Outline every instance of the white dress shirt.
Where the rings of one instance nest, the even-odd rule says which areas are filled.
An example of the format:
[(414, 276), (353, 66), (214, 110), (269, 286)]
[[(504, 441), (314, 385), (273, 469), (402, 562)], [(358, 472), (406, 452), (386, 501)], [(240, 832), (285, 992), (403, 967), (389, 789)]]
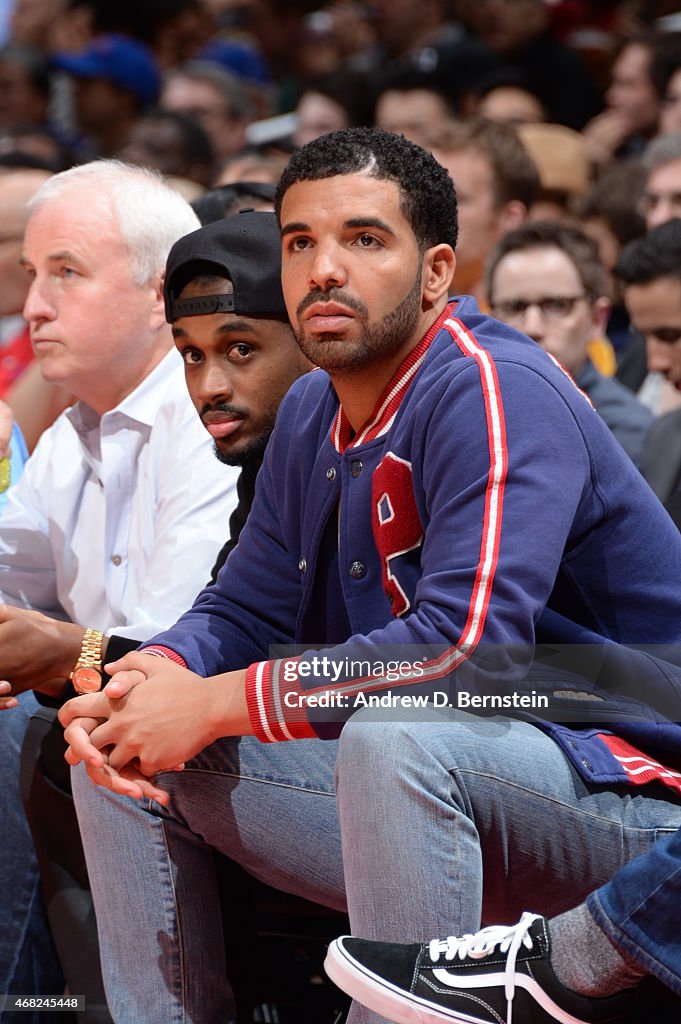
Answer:
[(228, 534), (228, 519), (236, 503), (237, 469), (221, 465), (215, 458), (212, 440), (201, 423), (186, 391), (181, 356), (173, 349), (137, 388), (116, 407), (101, 417), (81, 401), (67, 411), (43, 434), (18, 483), (10, 490), (8, 503), (0, 519), (0, 600), (93, 628), (145, 640), (174, 622), (189, 606), (207, 580), (218, 552)]

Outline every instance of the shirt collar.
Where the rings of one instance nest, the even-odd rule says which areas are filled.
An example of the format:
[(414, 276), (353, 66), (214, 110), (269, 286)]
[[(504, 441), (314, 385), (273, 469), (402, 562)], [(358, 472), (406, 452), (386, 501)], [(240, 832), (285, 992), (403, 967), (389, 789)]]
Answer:
[(100, 416), (84, 401), (79, 401), (66, 413), (79, 435), (99, 427), (103, 418), (116, 414), (121, 414), (133, 421), (149, 427), (153, 425), (158, 409), (169, 382), (181, 370), (181, 361), (176, 349), (172, 348), (152, 371), (142, 380), (138, 386), (113, 409)]
[(348, 448), (355, 448), (367, 443), (386, 433), (390, 429), (411, 382), (423, 363), (431, 343), (442, 327), (445, 319), (451, 315), (456, 304), (450, 302), (444, 309), (438, 318), (428, 331), (408, 354), (397, 369), (378, 400), (370, 416), (358, 431), (354, 434), (344, 409), (340, 405), (331, 427), (330, 438), (337, 451), (342, 455)]

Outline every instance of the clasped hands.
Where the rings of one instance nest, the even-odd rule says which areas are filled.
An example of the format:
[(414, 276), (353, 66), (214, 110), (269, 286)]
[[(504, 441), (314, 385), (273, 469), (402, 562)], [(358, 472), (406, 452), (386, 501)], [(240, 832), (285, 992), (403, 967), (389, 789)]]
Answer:
[(166, 805), (170, 795), (152, 781), (157, 772), (181, 769), (186, 762), (219, 737), (250, 732), (244, 693), (244, 672), (232, 672), (206, 679), (164, 658), (135, 652), (106, 667), (112, 678), (102, 691), (73, 698), (61, 708), (59, 714), (68, 747), (65, 757), (69, 764), (76, 765), (83, 761), (91, 781), (119, 793), (138, 799), (148, 797)]

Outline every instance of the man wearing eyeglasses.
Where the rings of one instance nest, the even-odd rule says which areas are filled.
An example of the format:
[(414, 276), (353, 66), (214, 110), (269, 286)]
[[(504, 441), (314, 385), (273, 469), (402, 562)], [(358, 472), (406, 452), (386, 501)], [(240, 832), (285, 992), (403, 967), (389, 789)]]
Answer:
[(599, 259), (595, 243), (574, 226), (555, 222), (529, 222), (505, 235), (490, 256), (486, 272), (487, 295), (494, 315), (532, 338), (573, 376), (634, 463), (640, 465), (645, 437), (653, 420), (651, 412), (638, 401), (632, 392), (617, 381), (600, 373), (588, 357), (588, 342), (603, 332), (611, 307), (607, 292), (605, 271)]

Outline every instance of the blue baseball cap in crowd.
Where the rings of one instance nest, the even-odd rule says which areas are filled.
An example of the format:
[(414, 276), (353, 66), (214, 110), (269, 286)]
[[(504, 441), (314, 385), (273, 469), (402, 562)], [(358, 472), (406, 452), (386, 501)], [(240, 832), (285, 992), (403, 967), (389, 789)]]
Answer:
[(240, 78), (263, 85), (270, 85), (272, 81), (267, 65), (263, 57), (252, 45), (244, 43), (217, 39), (210, 41), (200, 52), (197, 56), (196, 60), (213, 62), (221, 65)]
[(136, 40), (116, 34), (106, 34), (95, 38), (87, 47), (77, 53), (61, 52), (54, 55), (52, 62), (54, 67), (77, 77), (108, 80), (114, 84), (133, 93), (143, 105), (153, 103), (158, 97), (160, 90), (160, 75), (154, 57), (149, 49)]

